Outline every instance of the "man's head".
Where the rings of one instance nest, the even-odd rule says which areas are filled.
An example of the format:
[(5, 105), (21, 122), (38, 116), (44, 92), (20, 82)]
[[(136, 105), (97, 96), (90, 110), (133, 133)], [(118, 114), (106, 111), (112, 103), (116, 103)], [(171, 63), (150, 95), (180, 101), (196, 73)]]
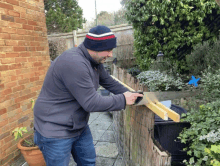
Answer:
[(94, 60), (98, 63), (104, 63), (107, 57), (112, 57), (112, 52), (113, 48), (116, 48), (116, 38), (115, 36), (108, 27), (99, 25), (91, 29), (90, 30), (88, 34), (87, 34), (85, 39), (84, 42), (83, 42), (89, 53)]

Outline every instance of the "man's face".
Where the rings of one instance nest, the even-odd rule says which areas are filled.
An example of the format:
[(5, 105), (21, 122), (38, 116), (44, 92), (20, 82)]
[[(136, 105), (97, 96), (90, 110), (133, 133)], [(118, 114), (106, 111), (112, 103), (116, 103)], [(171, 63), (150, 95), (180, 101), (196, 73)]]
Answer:
[(104, 63), (105, 61), (108, 57), (112, 57), (112, 54), (113, 50), (104, 51), (100, 51), (100, 52), (88, 50), (88, 51), (91, 56), (96, 62), (100, 64), (100, 63)]

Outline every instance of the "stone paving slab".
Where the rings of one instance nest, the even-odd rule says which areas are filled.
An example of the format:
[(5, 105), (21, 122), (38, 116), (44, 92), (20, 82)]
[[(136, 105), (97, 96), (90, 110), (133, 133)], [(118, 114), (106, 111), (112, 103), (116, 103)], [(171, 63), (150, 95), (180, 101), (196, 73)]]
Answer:
[(103, 134), (99, 140), (101, 142), (107, 142), (116, 143), (114, 136), (114, 131), (107, 131), (109, 130), (105, 131), (105, 133)]
[(116, 143), (102, 142), (98, 142), (95, 147), (96, 151), (96, 155), (99, 157), (114, 158), (116, 159), (118, 155), (118, 151)]
[(93, 138), (93, 141), (97, 141), (102, 137), (106, 130), (97, 130), (91, 129), (91, 133)]
[(89, 125), (90, 127), (90, 129), (103, 130), (107, 130), (112, 123), (112, 122), (98, 121), (94, 121)]
[(108, 126), (110, 127), (106, 130), (110, 131), (114, 131), (113, 127), (114, 129), (114, 124), (112, 122), (111, 126)]
[(115, 162), (114, 165), (115, 166), (125, 166), (124, 161), (123, 163), (122, 157), (118, 156), (118, 157)]
[(113, 159), (101, 157), (97, 157), (96, 160), (96, 166), (113, 166), (116, 160), (117, 159)]

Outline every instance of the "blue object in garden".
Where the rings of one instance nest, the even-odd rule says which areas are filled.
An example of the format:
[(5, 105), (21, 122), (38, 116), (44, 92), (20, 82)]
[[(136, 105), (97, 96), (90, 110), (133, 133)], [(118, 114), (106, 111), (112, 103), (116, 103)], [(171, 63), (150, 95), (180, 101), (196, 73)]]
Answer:
[(197, 82), (201, 79), (200, 78), (196, 79), (193, 75), (192, 77), (192, 81), (191, 79), (188, 84), (193, 84), (196, 88), (198, 86)]

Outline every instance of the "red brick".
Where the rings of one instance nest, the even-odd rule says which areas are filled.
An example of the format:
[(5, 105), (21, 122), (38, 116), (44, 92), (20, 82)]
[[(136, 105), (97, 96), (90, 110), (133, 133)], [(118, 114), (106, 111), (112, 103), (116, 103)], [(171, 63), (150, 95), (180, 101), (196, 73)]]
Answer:
[(11, 64), (13, 65), (9, 66), (9, 70), (13, 70), (16, 69), (21, 68), (21, 64)]
[(18, 44), (20, 46), (26, 46), (30, 45), (29, 42), (25, 41), (19, 41)]
[(0, 93), (2, 94), (0, 95), (4, 96), (9, 94), (12, 93), (12, 89), (10, 88), (6, 89)]
[(34, 27), (34, 30), (37, 31), (42, 31), (42, 28), (38, 27)]
[(0, 115), (5, 114), (7, 112), (6, 108), (0, 110)]
[(37, 22), (33, 21), (30, 21), (29, 19), (28, 24), (30, 25), (37, 26)]
[(4, 89), (4, 84), (0, 84), (0, 90)]
[(11, 39), (16, 40), (23, 40), (23, 36), (21, 35), (13, 34), (12, 36), (11, 34)]
[(25, 79), (18, 81), (19, 85), (25, 84), (29, 82), (29, 79)]
[(27, 51), (36, 51), (36, 48), (34, 47), (27, 47)]
[(5, 45), (5, 41), (4, 40), (0, 40), (0, 46), (4, 46)]
[(2, 30), (3, 33), (15, 34), (16, 33), (16, 29), (14, 28), (3, 27)]
[(14, 51), (17, 52), (26, 51), (26, 47), (14, 47)]
[(33, 82), (39, 80), (39, 77), (32, 77), (31, 79), (30, 77), (30, 82)]
[(14, 17), (5, 15), (1, 15), (1, 19), (7, 21), (14, 22)]
[(7, 88), (12, 88), (16, 86), (17, 85), (17, 81), (13, 82), (12, 82), (5, 84), (6, 89)]
[(14, 21), (18, 23), (27, 24), (27, 20), (19, 18), (14, 18)]
[(23, 115), (20, 114), (15, 115), (14, 117), (10, 118), (9, 119), (9, 123), (16, 121)]
[(11, 46), (3, 46), (5, 47), (0, 47), (0, 52), (9, 52), (13, 51), (13, 47)]
[(26, 34), (26, 30), (22, 29), (17, 29), (17, 34), (24, 35)]
[[(26, 30), (26, 35), (31, 36), (36, 36), (34, 32), (36, 31), (32, 31)], [(33, 38), (32, 42), (34, 40)]]
[(30, 57), (31, 56), (30, 52), (22, 52), (24, 53), (20, 53), (19, 56), (22, 57)]
[[(0, 136), (0, 140), (4, 139), (5, 138), (10, 135), (10, 132), (9, 131), (5, 133), (1, 133)], [(1, 121), (0, 124), (1, 126)], [(7, 124), (7, 123), (6, 122), (6, 124)], [(3, 124), (3, 126), (4, 126), (4, 125)]]
[(41, 86), (36, 86), (32, 88), (31, 87), (31, 92), (35, 92), (39, 90), (41, 90)]
[(48, 68), (45, 66), (40, 66), (42, 67), (38, 67), (38, 70), (46, 70)]
[[(22, 24), (16, 23), (15, 23), (12, 22), (7, 25), (10, 27), (15, 28), (22, 28)], [(16, 30), (18, 31), (19, 29)]]
[(18, 6), (19, 4), (19, 2), (14, 0), (6, 0), (6, 2), (11, 4), (16, 5)]
[(20, 18), (27, 19), (25, 18), (29, 18), (30, 20), (30, 16), (27, 17), (27, 16), (26, 12), (21, 12), (20, 14)]
[(33, 65), (34, 67), (39, 66), (43, 65), (42, 64), (42, 62), (35, 62)]
[(26, 62), (27, 62), (27, 58), (16, 58), (15, 61), (15, 63)]
[(14, 40), (6, 40), (6, 45), (9, 46), (17, 46), (18, 45), (18, 41)]
[(3, 8), (13, 10), (13, 6), (8, 4), (2, 3), (0, 1), (0, 8)]
[(44, 51), (44, 47), (36, 47), (36, 50), (39, 51)]
[[(36, 96), (36, 92), (35, 92), (28, 94), (24, 96), (16, 98), (15, 101), (16, 103), (19, 102), (29, 99)], [(10, 120), (9, 121), (10, 123)]]
[(3, 39), (10, 39), (11, 37), (11, 35), (9, 34), (4, 33), (0, 33), (0, 38)]
[(7, 58), (12, 57), (18, 57), (20, 55), (17, 53), (6, 53), (6, 57), (9, 57)]
[(33, 26), (28, 25), (24, 25), (23, 23), (23, 29), (32, 30), (33, 30)]
[(35, 41), (44, 41), (44, 38), (42, 37), (35, 37)]
[(24, 36), (24, 40), (29, 41), (34, 41), (34, 37), (30, 36)]
[(11, 77), (11, 81), (20, 80), (24, 79), (23, 78), (23, 76), (21, 75), (17, 76), (13, 76)]
[(5, 58), (5, 54), (0, 54), (0, 58)]
[(19, 91), (20, 91), (26, 88), (25, 87), (24, 85), (20, 85), (16, 87), (15, 87), (12, 89), (14, 94), (16, 92)]
[(3, 59), (2, 60), (2, 64), (8, 64), (15, 63), (15, 59), (13, 58), (5, 58)]
[(19, 108), (20, 108), (20, 103), (19, 103), (12, 105), (7, 108), (8, 112), (15, 110)]
[(30, 45), (33, 46), (40, 46), (40, 42), (30, 42)]
[(14, 11), (10, 11), (9, 9), (9, 15), (12, 16), (16, 17), (20, 17), (20, 13)]
[(20, 96), (24, 96), (31, 93), (31, 90), (30, 89), (26, 89), (20, 92)]

